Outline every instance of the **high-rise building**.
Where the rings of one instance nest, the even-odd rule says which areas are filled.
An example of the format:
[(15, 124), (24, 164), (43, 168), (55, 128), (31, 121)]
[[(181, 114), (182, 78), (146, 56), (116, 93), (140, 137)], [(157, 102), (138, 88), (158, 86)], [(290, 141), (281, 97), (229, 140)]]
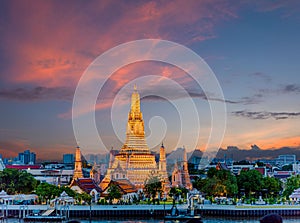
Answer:
[(23, 152), (18, 154), (18, 158), (17, 156), (16, 161), (17, 161), (22, 164), (35, 164), (36, 162), (36, 154), (34, 152), (30, 152), (30, 150), (26, 150)]
[(66, 164), (73, 164), (74, 162), (74, 154), (63, 154), (63, 163)]
[(127, 128), (126, 133), (126, 140), (123, 146), (118, 154), (114, 155), (111, 152), (110, 155), (109, 167), (105, 177), (100, 184), (100, 186), (103, 190), (108, 185), (111, 180), (127, 179), (138, 188), (143, 188), (145, 181), (149, 178), (154, 175), (160, 176), (165, 185), (169, 185), (169, 182), (166, 176), (165, 166), (165, 162), (164, 147), (161, 153), (161, 158), (160, 167), (162, 175), (155, 160), (155, 156), (150, 151), (148, 147), (145, 139), (144, 122), (142, 113), (140, 109), (140, 97), (135, 85), (131, 98), (131, 105), (130, 110), (128, 116)]
[(29, 164), (35, 164), (36, 162), (36, 154), (32, 152), (30, 154)]

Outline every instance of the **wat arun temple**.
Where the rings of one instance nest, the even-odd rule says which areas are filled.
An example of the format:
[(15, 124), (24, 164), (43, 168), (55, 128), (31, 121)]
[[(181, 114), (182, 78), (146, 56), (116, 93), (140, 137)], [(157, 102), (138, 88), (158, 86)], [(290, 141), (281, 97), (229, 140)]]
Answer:
[(156, 176), (161, 180), (164, 191), (171, 187), (170, 186), (166, 165), (166, 155), (164, 146), (162, 145), (160, 149), (160, 153), (159, 164), (156, 163), (155, 159), (155, 155), (151, 153), (145, 139), (144, 122), (142, 113), (140, 107), (140, 97), (135, 85), (131, 98), (131, 105), (129, 113), (126, 134), (126, 140), (119, 153), (115, 156), (110, 152), (110, 157), (109, 166), (106, 174), (99, 186), (104, 189), (111, 180), (127, 179), (137, 188), (142, 188), (146, 180), (152, 176)]
[(178, 168), (177, 163), (175, 163), (174, 169), (170, 177), (168, 177), (166, 156), (165, 146), (164, 148), (163, 143), (160, 148), (159, 159), (158, 163), (156, 162), (154, 154), (152, 154), (146, 142), (143, 117), (140, 106), (140, 97), (135, 85), (131, 98), (131, 105), (128, 117), (125, 142), (118, 154), (114, 155), (111, 150), (110, 155), (109, 164), (105, 176), (101, 182), (97, 180), (98, 178), (94, 171), (98, 172), (93, 168), (90, 173), (90, 178), (83, 178), (80, 147), (76, 147), (75, 166), (73, 179), (70, 186), (72, 187), (80, 186), (82, 180), (83, 181), (91, 180), (94, 182), (99, 182), (101, 183), (97, 186), (99, 191), (105, 191), (111, 183), (126, 185), (127, 187), (131, 185), (133, 190), (143, 189), (146, 182), (149, 178), (156, 177), (162, 184), (162, 189), (165, 193), (168, 192), (171, 187), (184, 187), (188, 189), (192, 188), (190, 177), (188, 171), (188, 163), (185, 148), (183, 156), (182, 168)]

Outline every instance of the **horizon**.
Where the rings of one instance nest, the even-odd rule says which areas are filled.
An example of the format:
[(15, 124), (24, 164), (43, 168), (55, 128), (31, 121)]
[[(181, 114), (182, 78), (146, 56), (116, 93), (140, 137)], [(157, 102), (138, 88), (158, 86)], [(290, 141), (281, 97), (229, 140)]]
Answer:
[[(224, 94), (224, 101), (218, 101), (213, 94), (207, 95), (188, 74), (179, 68), (162, 62), (145, 61), (131, 64), (123, 67), (112, 74), (101, 90), (95, 108), (97, 127), (106, 148), (94, 145), (82, 149), (83, 154), (107, 151), (112, 147), (120, 149), (125, 138), (127, 117), (130, 107), (130, 95), (136, 82), (141, 98), (141, 109), (145, 123), (145, 131), (148, 138), (147, 142), (151, 150), (156, 151), (163, 140), (167, 150), (176, 149), (181, 134), (180, 117), (174, 105), (165, 99), (147, 95), (152, 92), (163, 93), (182, 103), (184, 96), (170, 85), (163, 83), (167, 79), (174, 81), (184, 88), (189, 94), (199, 112), (200, 126), (195, 126), (193, 117), (185, 117), (186, 122), (191, 123), (186, 142), (182, 145), (189, 151), (206, 148), (211, 129), (212, 120), (209, 99), (213, 97), (216, 102), (226, 106), (227, 127), (221, 146), (212, 138), (212, 147), (223, 148), (234, 146), (248, 150), (255, 144), (263, 150), (279, 149), (283, 147), (300, 148), (300, 105), (299, 101), (300, 87), (300, 65), (298, 61), (300, 49), (300, 2), (272, 1), (254, 1), (232, 2), (227, 0), (199, 1), (152, 2), (100, 1), (83, 2), (79, 1), (33, 1), (24, 2), (3, 0), (0, 4), (1, 39), (0, 44), (0, 100), (1, 106), (0, 153), (4, 157), (12, 157), (28, 148), (38, 154), (40, 158), (52, 159), (65, 153), (73, 153), (79, 141), (75, 139), (72, 124), (72, 105), (74, 93), (81, 77), (92, 62), (100, 55), (110, 49), (126, 42), (142, 39), (160, 39), (172, 41), (186, 46), (203, 58), (215, 75)], [(139, 83), (138, 78), (155, 75), (160, 77), (145, 83)], [(153, 136), (157, 129), (165, 130), (163, 137), (158, 133)], [(195, 148), (193, 144), (193, 134), (198, 136)], [(128, 52), (130, 57), (139, 52)], [(99, 73), (99, 78), (105, 76)]]

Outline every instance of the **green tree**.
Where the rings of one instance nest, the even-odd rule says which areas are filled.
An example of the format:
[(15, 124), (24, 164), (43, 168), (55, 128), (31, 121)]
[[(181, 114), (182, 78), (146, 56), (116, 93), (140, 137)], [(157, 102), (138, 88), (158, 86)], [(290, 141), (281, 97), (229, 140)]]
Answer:
[(186, 198), (187, 192), (188, 194), (188, 189), (187, 189), (183, 187), (172, 187), (169, 192), (169, 196), (175, 199), (178, 199), (180, 195), (182, 198)]
[(253, 192), (260, 192), (263, 186), (263, 177), (261, 173), (259, 171), (255, 170), (242, 170), (238, 176), (237, 179), (238, 188), (240, 189), (244, 189), (246, 194), (246, 196), (250, 197), (251, 196)]
[(122, 196), (121, 192), (118, 186), (114, 185), (111, 185), (108, 190), (108, 198), (110, 202), (110, 203), (115, 199), (119, 200)]
[(300, 186), (300, 175), (295, 175), (297, 176), (292, 176), (288, 178), (286, 183), (285, 186), (285, 190), (283, 192), (283, 196), (287, 198), (285, 199), (289, 199), (289, 195), (291, 195), (296, 188), (297, 190)]
[(36, 186), (37, 186), (38, 182), (32, 175), (23, 170), (22, 171), (15, 169), (11, 169), (7, 168), (0, 172), (0, 183), (1, 181), (0, 188), (1, 190), (5, 190), (8, 194), (22, 193), (27, 194), (32, 192)]
[(158, 176), (151, 176), (150, 178), (146, 179), (145, 184), (144, 191), (147, 196), (151, 198), (152, 198), (153, 203), (155, 203), (155, 200), (156, 196), (162, 192), (162, 185)]
[(92, 196), (84, 192), (80, 194), (78, 193), (75, 194), (75, 199), (81, 202), (78, 203), (82, 203), (83, 200), (85, 203), (86, 204), (90, 204), (92, 199)]
[(198, 178), (194, 183), (194, 187), (210, 196), (228, 196), (232, 197), (236, 194), (238, 190), (236, 176), (232, 175), (230, 171), (226, 170), (217, 170), (214, 168), (210, 168), (207, 173), (207, 177), (206, 179), (202, 179)]
[(292, 171), (293, 169), (293, 168), (292, 164), (288, 164), (290, 165), (286, 165), (281, 168), (283, 172), (284, 171)]
[(266, 189), (272, 197), (274, 196), (278, 196), (280, 191), (281, 191), (282, 187), (281, 181), (279, 179), (272, 177), (265, 177), (264, 179), (263, 177), (262, 188), (262, 189)]
[(41, 183), (36, 189), (36, 194), (38, 195), (42, 202), (47, 202), (47, 200), (49, 200), (53, 199), (57, 196), (59, 196), (61, 191), (60, 190), (57, 186), (46, 183)]

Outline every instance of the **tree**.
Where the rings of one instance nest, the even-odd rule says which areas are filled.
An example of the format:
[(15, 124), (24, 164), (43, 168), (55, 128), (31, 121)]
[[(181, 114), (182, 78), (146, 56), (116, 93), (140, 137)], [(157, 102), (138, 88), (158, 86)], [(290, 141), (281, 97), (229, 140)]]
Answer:
[(92, 197), (91, 195), (84, 192), (82, 193), (76, 193), (75, 195), (75, 199), (79, 200), (81, 204), (82, 200), (83, 201), (87, 204), (91, 204)]
[(272, 197), (273, 195), (277, 196), (281, 190), (282, 189), (282, 185), (280, 180), (276, 178), (272, 177), (265, 177), (264, 179), (263, 177), (262, 188), (262, 189), (266, 189), (267, 191), (271, 193)]
[(247, 196), (250, 197), (250, 195), (254, 192), (256, 192), (261, 191), (263, 184), (263, 177), (261, 173), (259, 171), (255, 170), (242, 170), (238, 176), (237, 179), (238, 188), (243, 189), (244, 189)]
[(32, 192), (36, 186), (37, 186), (38, 182), (32, 175), (23, 170), (22, 171), (15, 169), (11, 169), (7, 168), (0, 172), (0, 183), (1, 181), (0, 188), (1, 190), (5, 190), (8, 194), (22, 193), (27, 194)]
[(57, 186), (50, 184), (46, 183), (42, 183), (36, 188), (36, 192), (35, 192), (40, 198), (42, 202), (45, 201), (53, 199), (57, 196), (59, 196), (61, 191), (60, 190)]
[(288, 164), (290, 165), (286, 165), (281, 168), (283, 172), (284, 171), (292, 171), (293, 169), (293, 168), (292, 164)]
[(238, 190), (236, 176), (232, 175), (230, 171), (226, 170), (217, 170), (214, 168), (210, 168), (207, 173), (207, 178), (205, 179), (197, 179), (195, 183), (194, 182), (194, 187), (210, 196), (234, 196), (237, 192)]
[(110, 202), (111, 203), (114, 199), (118, 199), (117, 200), (121, 198), (122, 196), (121, 192), (118, 186), (117, 186), (113, 184), (108, 188), (108, 198)]
[(169, 196), (174, 198), (175, 200), (179, 198), (179, 196), (184, 197), (182, 198), (186, 198), (186, 194), (188, 193), (188, 189), (187, 189), (184, 187), (172, 187), (169, 192)]
[(289, 196), (290, 195), (291, 195), (296, 188), (297, 190), (300, 186), (300, 175), (295, 175), (297, 176), (293, 176), (288, 178), (286, 183), (285, 185), (285, 189), (283, 193), (283, 197), (284, 195), (288, 200)]
[(151, 198), (152, 198), (153, 203), (155, 203), (155, 200), (156, 196), (162, 192), (162, 185), (158, 176), (151, 176), (151, 177), (145, 180), (145, 184), (144, 191), (147, 196)]

